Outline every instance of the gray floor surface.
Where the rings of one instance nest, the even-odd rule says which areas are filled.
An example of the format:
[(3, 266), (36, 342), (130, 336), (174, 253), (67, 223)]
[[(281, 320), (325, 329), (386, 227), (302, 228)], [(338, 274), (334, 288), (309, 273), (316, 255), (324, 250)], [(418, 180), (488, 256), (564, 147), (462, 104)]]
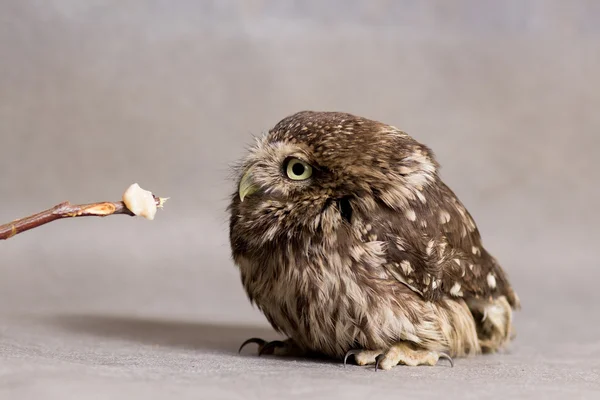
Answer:
[[(65, 398), (122, 399), (139, 398), (222, 399), (245, 398), (251, 399), (308, 398), (320, 399), (341, 398), (402, 398), (412, 396), (419, 398), (461, 398), (465, 399), (494, 398), (595, 399), (600, 395), (600, 330), (576, 329), (587, 325), (585, 315), (567, 318), (562, 321), (569, 328), (550, 334), (541, 327), (553, 326), (555, 321), (538, 319), (531, 313), (526, 313), (530, 322), (520, 324), (519, 338), (508, 353), (457, 360), (454, 369), (443, 363), (435, 367), (398, 367), (390, 371), (374, 371), (372, 367), (348, 365), (345, 369), (340, 363), (321, 360), (258, 358), (250, 346), (239, 355), (236, 350), (241, 342), (251, 336), (278, 338), (269, 328), (162, 319), (154, 319), (112, 315), (60, 315), (2, 318), (0, 348), (3, 358), (0, 368), (0, 397), (8, 399)], [(555, 312), (569, 312), (556, 306)]]
[[(321, 1), (205, 1), (23, 0), (0, 2), (0, 222), (7, 222), (67, 200), (76, 203), (117, 199), (133, 181), (170, 200), (154, 221), (124, 217), (77, 219), (55, 222), (0, 243), (0, 399), (284, 399), (291, 398), (596, 399), (600, 398), (600, 264), (598, 260), (599, 225), (600, 82), (600, 8), (595, 1)], [(228, 167), (241, 156), (252, 135), (268, 129), (285, 115), (304, 109), (349, 111), (400, 127), (434, 149), (442, 166), (442, 176), (471, 211), (482, 232), (484, 243), (505, 267), (524, 305), (516, 317), (517, 338), (507, 353), (461, 360), (455, 364), (381, 371), (319, 360), (284, 360), (256, 357), (250, 346), (239, 356), (237, 346), (249, 336), (276, 337), (259, 312), (249, 305), (229, 256), (225, 207), (233, 187)]]

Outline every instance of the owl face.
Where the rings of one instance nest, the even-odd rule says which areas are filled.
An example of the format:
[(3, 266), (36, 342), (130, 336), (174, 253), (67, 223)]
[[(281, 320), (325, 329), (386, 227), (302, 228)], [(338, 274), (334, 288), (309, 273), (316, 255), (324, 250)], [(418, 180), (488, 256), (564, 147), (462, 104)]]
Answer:
[(318, 196), (331, 177), (319, 161), (315, 159), (314, 154), (309, 146), (287, 141), (272, 141), (268, 135), (258, 142), (247, 159), (243, 168), (243, 174), (239, 182), (238, 193), (240, 202), (247, 201), (254, 206), (257, 201), (297, 202), (300, 198)]
[(432, 159), (430, 150), (396, 128), (346, 113), (304, 111), (283, 119), (254, 145), (239, 169), (238, 188), (231, 202), (232, 224), (237, 228), (234, 233), (245, 232), (255, 241), (264, 243), (282, 237), (290, 239), (335, 230), (340, 224), (352, 222), (352, 214), (359, 209), (366, 214), (381, 202), (395, 209), (420, 195), (424, 186), (434, 179), (436, 164)]

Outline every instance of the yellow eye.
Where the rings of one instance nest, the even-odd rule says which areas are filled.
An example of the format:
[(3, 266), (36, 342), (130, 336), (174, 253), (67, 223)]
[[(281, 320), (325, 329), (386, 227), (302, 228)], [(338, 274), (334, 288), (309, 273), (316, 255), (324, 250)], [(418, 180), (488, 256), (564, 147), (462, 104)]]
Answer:
[(301, 160), (296, 158), (293, 158), (288, 161), (286, 169), (287, 176), (293, 180), (306, 180), (312, 176), (312, 167), (308, 164)]

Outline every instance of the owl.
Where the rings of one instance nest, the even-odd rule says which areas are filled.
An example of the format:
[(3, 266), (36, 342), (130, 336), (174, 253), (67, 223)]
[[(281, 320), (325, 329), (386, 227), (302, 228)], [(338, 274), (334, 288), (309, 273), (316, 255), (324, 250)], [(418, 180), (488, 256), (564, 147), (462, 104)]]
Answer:
[(513, 337), (513, 311), (520, 307), (519, 300), (499, 262), (484, 248), (479, 230), (470, 213), (440, 177), (440, 167), (432, 150), (400, 129), (377, 121), (343, 112), (302, 111), (286, 117), (258, 139), (235, 169), (237, 176), (236, 187), (229, 206), (229, 236), (233, 261), (239, 269), (243, 287), (251, 303), (258, 308), (276, 331), (285, 336), (286, 340), (269, 342), (259, 338), (250, 338), (242, 346), (252, 342), (258, 345), (258, 354), (301, 357), (312, 354), (337, 359), (345, 365), (348, 359), (386, 371), (397, 365), (436, 365), (440, 359), (447, 359), (453, 366), (456, 358), (496, 351), (507, 346)]

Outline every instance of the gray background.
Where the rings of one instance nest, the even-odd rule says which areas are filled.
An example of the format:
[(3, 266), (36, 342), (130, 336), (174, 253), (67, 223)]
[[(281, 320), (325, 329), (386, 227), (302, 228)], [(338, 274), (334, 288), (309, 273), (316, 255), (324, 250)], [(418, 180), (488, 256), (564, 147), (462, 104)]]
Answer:
[[(153, 222), (126, 217), (61, 220), (0, 243), (0, 399), (57, 398), (337, 398), (396, 398), (403, 396), (458, 398), (514, 397), (549, 398), (598, 398), (600, 391), (600, 267), (597, 254), (600, 198), (597, 157), (600, 153), (600, 1), (281, 1), (1, 0), (0, 5), (0, 223), (28, 215), (65, 200), (77, 203), (118, 199), (131, 182), (171, 199)], [(237, 345), (248, 336), (276, 338), (259, 312), (249, 306), (228, 252), (226, 204), (233, 187), (228, 170), (252, 139), (285, 116), (303, 109), (348, 111), (396, 125), (433, 148), (443, 166), (442, 175), (474, 215), (489, 250), (501, 260), (521, 298), (524, 308), (516, 317), (518, 337), (508, 353), (457, 361), (456, 368), (399, 368), (382, 373), (354, 366), (344, 369), (336, 363), (258, 359), (249, 350), (237, 356)]]

